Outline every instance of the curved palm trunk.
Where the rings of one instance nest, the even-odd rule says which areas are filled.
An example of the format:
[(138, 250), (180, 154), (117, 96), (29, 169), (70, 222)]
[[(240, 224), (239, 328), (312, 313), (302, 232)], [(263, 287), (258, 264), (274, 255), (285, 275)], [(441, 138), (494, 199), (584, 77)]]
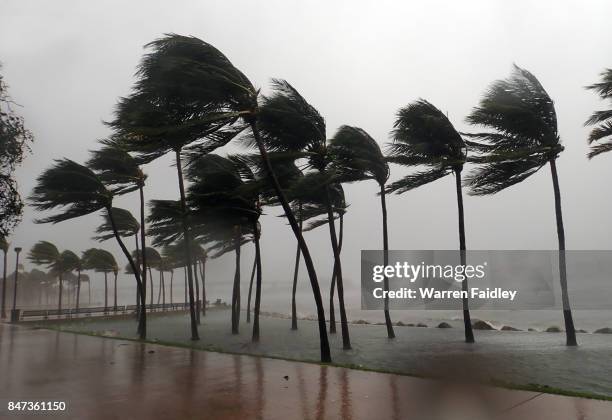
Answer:
[(81, 271), (79, 268), (77, 271), (77, 281), (76, 300), (76, 311), (78, 314), (80, 304), (80, 300), (81, 280)]
[(6, 293), (7, 271), (7, 252), (5, 251), (2, 253), (4, 254), (3, 259), (3, 273), (2, 292), (2, 296), (0, 312), (0, 318), (6, 318)]
[(58, 295), (59, 293), (58, 300), (58, 316), (62, 315), (61, 314), (62, 308), (63, 285), (63, 281), (62, 274), (60, 271), (58, 278), (59, 282), (59, 286)]
[(555, 159), (551, 159), (550, 164), (554, 190), (557, 230), (559, 246), (559, 266), (563, 308), (563, 312), (566, 334), (566, 346), (576, 346), (577, 342), (575, 328), (572, 315), (567, 287), (567, 274), (565, 252), (565, 238), (561, 204), (560, 190)]
[[(455, 169), (456, 190), (457, 196), (459, 233), (460, 245), (461, 265), (466, 266), (466, 245), (464, 219), (464, 211), (463, 204), (461, 174), (462, 168)], [(465, 338), (466, 343), (474, 343), (475, 341), (471, 321), (468, 298), (463, 296), (462, 300)], [(466, 277), (462, 283), (462, 291), (465, 291), (464, 296), (468, 296), (468, 282)]]
[(198, 263), (196, 258), (193, 263), (194, 278), (195, 288), (196, 312), (196, 317), (198, 325), (200, 325), (201, 321), (200, 310), (200, 292), (199, 288), (198, 269)]
[[(337, 268), (336, 261), (334, 258), (334, 263), (333, 267), (332, 278), (330, 286), (330, 297), (329, 301), (330, 309), (330, 333), (333, 334), (337, 333), (336, 324), (335, 312), (334, 299), (336, 286), (337, 272)], [(343, 237), (343, 216), (341, 214), (340, 219), (339, 245), (340, 252), (341, 252)]]
[(194, 294), (193, 275), (191, 263), (192, 263), (191, 238), (188, 220), (185, 192), (182, 169), (182, 165), (180, 153), (181, 153), (180, 149), (176, 149), (176, 162), (179, 185), (181, 208), (183, 215), (183, 232), (185, 243), (185, 250), (187, 265), (187, 276), (188, 292), (190, 312), (191, 338), (193, 340), (199, 340), (199, 335), (197, 327), (197, 322), (194, 301)]
[(108, 289), (107, 278), (107, 274), (108, 273), (104, 272), (104, 286), (105, 290), (104, 305), (104, 313), (107, 313), (108, 311)]
[[(292, 317), (291, 330), (298, 330), (297, 319), (296, 294), (297, 290), (297, 284), (299, 269), (299, 265), (301, 254), (301, 250), (299, 244), (297, 244), (294, 272), (292, 290), (292, 301), (291, 305), (292, 309)], [(300, 201), (299, 206), (299, 212), (298, 216), (299, 220), (299, 228), (300, 232), (304, 232), (303, 231), (302, 203)], [(330, 326), (331, 329), (331, 323)]]
[(250, 313), (251, 303), (252, 289), (254, 278), (256, 273), (257, 259), (257, 255), (255, 255), (253, 263), (253, 266), (251, 274), (249, 286), (247, 303), (247, 307), (246, 322), (250, 324)]
[(350, 338), (349, 333), (344, 301), (344, 292), (343, 285), (342, 268), (340, 256), (340, 250), (338, 244), (331, 200), (329, 191), (329, 187), (326, 187), (326, 201), (328, 217), (328, 223), (335, 263), (335, 268), (339, 302), (341, 323), (341, 328), (343, 344), (343, 349), (347, 350), (351, 348)]
[(232, 300), (232, 317), (231, 321), (232, 327), (232, 334), (238, 334), (239, 332), (240, 301), (240, 263), (241, 247), (240, 242), (241, 234), (239, 228), (237, 230), (235, 242), (235, 253), (236, 257), (235, 262), (235, 272), (233, 285)]
[(114, 302), (113, 311), (116, 312), (117, 310), (117, 280), (118, 274), (116, 273), (114, 273), (114, 285), (113, 289), (114, 293)]
[[(384, 184), (380, 184), (381, 207), (382, 211), (383, 233), (383, 246), (384, 266), (387, 266), (389, 258), (388, 254), (389, 250), (388, 231), (387, 211), (386, 204), (386, 196)], [(389, 311), (389, 299), (387, 294), (385, 298), (384, 306), (384, 313), (386, 328), (387, 328), (388, 338), (395, 338), (395, 335)], [(383, 283), (384, 291), (389, 291), (389, 279), (385, 276)]]
[(206, 258), (201, 259), (200, 267), (201, 271), (202, 293), (202, 316), (206, 316), (206, 305), (207, 299), (206, 295), (205, 274), (205, 270)]
[(255, 300), (254, 317), (252, 337), (252, 342), (258, 342), (260, 338), (259, 318), (261, 298), (262, 275), (261, 258), (260, 242), (259, 237), (258, 225), (256, 219), (254, 223), (255, 253), (257, 277), (256, 284)]
[[(140, 288), (137, 284), (137, 293), (140, 297), (140, 311), (138, 313), (139, 321), (138, 330), (141, 336), (141, 338), (146, 337), (146, 283), (147, 265), (145, 252), (146, 248), (145, 223), (145, 211), (144, 188), (142, 182), (139, 186), (140, 210), (140, 231), (142, 267), (140, 274), (142, 277)], [(136, 269), (140, 270), (141, 266), (140, 261)]]
[(309, 277), (317, 311), (321, 359), (322, 362), (331, 362), (331, 357), (323, 304), (320, 288), (315, 269), (308, 247), (300, 230), (296, 219), (282, 190), (274, 172), (268, 155), (261, 138), (255, 117), (253, 117), (249, 122), (268, 176), (269, 177), (278, 199), (281, 204), (303, 254)]
[[(136, 279), (138, 292), (141, 294), (141, 298), (143, 305), (142, 315), (140, 318), (138, 328), (139, 337), (142, 339), (146, 339), (146, 312), (144, 306), (144, 299), (143, 288), (138, 268), (135, 263), (132, 257), (120, 236), (117, 230), (116, 223), (112, 214), (110, 207), (109, 206), (106, 210), (111, 223), (114, 235), (122, 251), (126, 257), (134, 273), (135, 279)], [(144, 251), (143, 253), (143, 259), (144, 257)]]

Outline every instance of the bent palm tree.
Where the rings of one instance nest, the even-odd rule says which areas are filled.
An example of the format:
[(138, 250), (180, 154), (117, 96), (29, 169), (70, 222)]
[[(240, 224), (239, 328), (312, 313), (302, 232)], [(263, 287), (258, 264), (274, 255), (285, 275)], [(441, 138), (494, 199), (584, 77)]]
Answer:
[[(146, 249), (144, 199), (144, 185), (147, 177), (140, 167), (140, 163), (122, 148), (120, 139), (101, 140), (102, 148), (91, 152), (91, 157), (87, 164), (92, 169), (96, 171), (104, 184), (113, 187), (113, 191), (117, 196), (137, 190), (139, 191), (140, 209), (140, 225), (127, 210), (117, 209), (115, 220), (119, 231), (123, 230), (127, 236), (133, 232), (136, 238), (136, 248), (139, 249), (138, 238), (138, 230), (140, 230), (140, 249)], [(142, 264), (141, 276), (143, 288), (140, 292), (137, 290), (138, 317), (146, 317), (146, 288), (147, 266), (146, 255), (138, 253), (137, 266), (139, 270)], [(113, 232), (107, 217), (107, 223), (99, 228), (107, 232)], [(142, 325), (146, 327), (146, 319)], [(138, 306), (142, 303), (142, 307)]]
[[(389, 248), (387, 220), (386, 197), (385, 185), (389, 177), (389, 166), (377, 142), (366, 132), (360, 128), (348, 126), (342, 126), (331, 140), (330, 145), (334, 159), (334, 165), (342, 182), (352, 182), (370, 179), (374, 180), (379, 184), (382, 214), (384, 265), (388, 265), (388, 252)], [(395, 338), (393, 327), (388, 308), (389, 303), (388, 296), (385, 300), (384, 315), (388, 338)], [(385, 278), (383, 286), (385, 290), (389, 289), (388, 278)]]
[[(35, 223), (57, 223), (90, 214), (102, 209), (106, 211), (111, 222), (114, 227), (114, 235), (122, 251), (128, 260), (133, 270), (139, 292), (142, 293), (142, 285), (139, 271), (127, 248), (123, 242), (117, 230), (112, 213), (112, 207), (113, 193), (105, 187), (101, 180), (92, 170), (69, 159), (56, 160), (52, 167), (44, 171), (37, 179), (37, 183), (30, 197), (33, 207), (40, 211), (55, 209), (62, 209), (59, 213), (35, 221)], [(140, 317), (138, 328), (139, 335), (142, 339), (146, 338), (146, 317)]]
[[(591, 146), (591, 150), (588, 155), (589, 159), (598, 155), (612, 150), (612, 109), (600, 111), (594, 112), (590, 118), (586, 121), (585, 125), (597, 125), (591, 132), (587, 141)], [(601, 82), (588, 86), (587, 89), (594, 91), (604, 100), (612, 100), (612, 69), (606, 69), (601, 75)]]
[[(393, 143), (389, 145), (389, 161), (405, 166), (424, 166), (428, 169), (410, 174), (399, 180), (392, 183), (387, 187), (387, 191), (399, 194), (427, 184), (450, 174), (455, 174), (456, 196), (458, 209), (459, 243), (461, 265), (466, 265), (466, 247), (461, 175), (467, 154), (465, 142), (445, 115), (438, 109), (430, 103), (421, 99), (399, 110), (397, 116), (392, 133)], [(468, 300), (465, 296), (462, 300), (465, 337), (466, 343), (474, 343), (474, 338), (470, 316)], [(467, 293), (467, 279), (462, 282), (462, 290)]]
[[(270, 162), (267, 151), (258, 127), (259, 113), (257, 98), (259, 93), (247, 78), (216, 48), (197, 38), (170, 34), (149, 44), (153, 52), (145, 56), (139, 70), (140, 78), (136, 85), (136, 91), (130, 100), (122, 101), (119, 117), (112, 126), (120, 129), (130, 138), (130, 142), (151, 159), (170, 151), (176, 154), (177, 168), (184, 218), (185, 243), (189, 246), (190, 241), (180, 155), (184, 146), (194, 142), (200, 154), (205, 154), (230, 141), (247, 127), (251, 128), (268, 176), (301, 248), (309, 275), (317, 309), (322, 362), (331, 362), (323, 305), (317, 277), (310, 253), (288, 201), (285, 196)], [(192, 333), (197, 334), (195, 312), (191, 309)], [(191, 285), (190, 301), (193, 301), (193, 289)], [(180, 91), (180, 101), (175, 99)], [(188, 248), (188, 260), (192, 259)], [(189, 268), (188, 277), (192, 278)]]
[(114, 273), (114, 309), (116, 312), (117, 304), (117, 295), (116, 290), (117, 284), (118, 266), (114, 256), (109, 252), (103, 249), (91, 248), (84, 252), (84, 267), (89, 270), (93, 270), (104, 274), (105, 297), (104, 300), (104, 312), (108, 312), (108, 273)]
[(524, 180), (535, 173), (546, 164), (550, 164), (554, 194), (557, 231), (559, 246), (559, 266), (567, 346), (577, 346), (575, 330), (568, 294), (565, 255), (565, 235), (562, 215), (560, 191), (556, 165), (556, 159), (563, 150), (558, 132), (556, 112), (553, 102), (536, 77), (515, 65), (512, 74), (508, 79), (495, 81), (466, 120), (471, 124), (488, 128), (489, 132), (470, 134), (476, 141), (467, 143), (469, 148), (481, 154), (474, 160), (479, 166), (466, 178), (466, 184), (470, 186), (472, 195), (485, 195), (494, 194)]
[(80, 266), (80, 260), (74, 252), (66, 250), (61, 253), (55, 245), (47, 241), (40, 241), (33, 246), (28, 255), (28, 259), (33, 263), (39, 265), (43, 265), (50, 269), (53, 274), (57, 276), (59, 285), (58, 294), (58, 315), (61, 315), (62, 310), (63, 284), (64, 275), (76, 269)]

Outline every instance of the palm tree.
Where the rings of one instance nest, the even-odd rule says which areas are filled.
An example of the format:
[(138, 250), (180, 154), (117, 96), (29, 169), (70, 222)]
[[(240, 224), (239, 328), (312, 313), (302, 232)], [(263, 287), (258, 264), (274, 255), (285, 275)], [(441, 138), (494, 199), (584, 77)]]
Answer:
[(59, 284), (58, 307), (58, 315), (61, 315), (62, 308), (63, 286), (63, 278), (64, 274), (72, 271), (80, 267), (80, 260), (77, 255), (67, 249), (61, 253), (55, 245), (47, 241), (40, 241), (33, 246), (28, 255), (28, 259), (35, 264), (39, 265), (43, 265), (50, 269), (57, 277)]
[[(140, 225), (133, 215), (127, 210), (121, 208), (113, 207), (111, 209), (118, 233), (122, 237), (135, 237), (136, 251), (133, 255), (136, 261), (139, 268), (141, 259), (144, 261), (145, 256), (141, 255), (139, 244), (139, 233), (141, 232)], [(114, 238), (113, 228), (108, 216), (104, 213), (103, 218), (103, 222), (96, 230), (96, 235), (93, 239), (101, 242), (109, 239)], [(140, 317), (140, 295), (137, 290), (137, 312)], [(143, 283), (144, 288), (143, 293), (146, 297), (146, 284)], [(146, 274), (143, 276), (141, 271), (141, 276), (146, 282)]]
[[(273, 151), (288, 153), (294, 153), (307, 159), (307, 166), (313, 170), (303, 178), (310, 178), (304, 182), (321, 185), (328, 218), (328, 224), (334, 261), (340, 307), (342, 336), (344, 349), (351, 349), (348, 325), (344, 301), (344, 293), (342, 269), (336, 229), (333, 222), (334, 216), (331, 188), (334, 182), (333, 164), (333, 156), (330, 152), (326, 137), (325, 122), (319, 112), (302, 97), (296, 89), (287, 82), (282, 80), (273, 80), (273, 94), (265, 98), (259, 109), (258, 120), (259, 128), (262, 133), (258, 141), (258, 133), (253, 129), (253, 134), (256, 144), (262, 143), (260, 149), (268, 148)], [(292, 213), (289, 222), (300, 235), (299, 226)], [(278, 190), (282, 193), (279, 185)]]
[[(379, 187), (382, 214), (384, 265), (388, 265), (388, 249), (389, 251), (385, 184), (389, 177), (389, 166), (377, 142), (365, 131), (360, 128), (345, 125), (340, 128), (331, 140), (330, 144), (334, 158), (334, 164), (342, 182), (352, 182), (370, 179), (376, 181)], [(386, 297), (384, 313), (388, 338), (395, 338), (393, 327), (388, 308), (389, 303)], [(386, 277), (383, 284), (385, 290), (389, 290), (389, 283)]]
[[(91, 168), (96, 171), (104, 184), (112, 187), (115, 194), (120, 195), (138, 190), (140, 203), (140, 224), (127, 210), (117, 209), (115, 219), (119, 231), (123, 230), (126, 236), (132, 233), (135, 237), (136, 249), (139, 250), (138, 235), (138, 229), (140, 233), (140, 249), (146, 249), (145, 224), (145, 211), (144, 188), (147, 177), (140, 168), (140, 163), (121, 147), (122, 143), (120, 138), (101, 140), (102, 148), (91, 152), (91, 157), (87, 164)], [(146, 254), (137, 253), (137, 269), (143, 268), (140, 274), (142, 280), (143, 288), (141, 292), (137, 292), (137, 307), (142, 301), (142, 307), (137, 310), (139, 316), (146, 316), (146, 289), (147, 267)], [(105, 224), (100, 227), (103, 231), (98, 233), (112, 232), (112, 227), (107, 219)]]
[[(450, 174), (454, 174), (455, 178), (457, 203), (458, 207), (459, 241), (460, 256), (462, 265), (466, 265), (466, 246), (464, 222), (463, 199), (461, 185), (461, 175), (467, 154), (465, 142), (445, 115), (440, 110), (430, 103), (421, 99), (399, 110), (397, 116), (392, 133), (393, 142), (389, 147), (389, 161), (408, 167), (425, 166), (426, 169), (408, 175), (401, 179), (390, 184), (387, 188), (387, 192), (395, 192), (399, 194), (430, 183)], [(466, 343), (474, 343), (474, 338), (470, 316), (468, 298), (462, 298), (465, 339)], [(462, 290), (467, 292), (468, 288), (467, 281), (462, 281)]]
[(565, 237), (562, 214), (560, 192), (556, 163), (557, 157), (563, 150), (558, 132), (556, 112), (553, 101), (537, 79), (527, 70), (515, 66), (509, 79), (494, 82), (481, 100), (479, 106), (474, 109), (466, 120), (471, 124), (488, 128), (489, 132), (470, 134), (476, 141), (467, 143), (468, 147), (481, 154), (473, 160), (480, 165), (466, 178), (466, 184), (471, 187), (471, 195), (490, 195), (516, 184), (534, 174), (546, 164), (550, 165), (553, 187), (559, 247), (559, 266), (567, 346), (577, 346), (575, 330), (569, 302), (565, 256)]
[(3, 253), (3, 270), (2, 293), (2, 298), (0, 308), (0, 318), (5, 318), (6, 316), (5, 306), (6, 302), (6, 293), (7, 271), (7, 261), (9, 248), (9, 244), (7, 241), (5, 236), (0, 235), (0, 248)]
[[(205, 154), (227, 143), (244, 130), (250, 127), (266, 169), (267, 174), (302, 250), (309, 275), (317, 309), (322, 362), (331, 362), (323, 305), (315, 269), (306, 243), (299, 229), (299, 225), (285, 196), (270, 162), (266, 148), (259, 130), (258, 91), (244, 75), (217, 49), (197, 38), (170, 34), (149, 44), (153, 51), (145, 56), (139, 68), (135, 92), (130, 98), (121, 101), (116, 120), (111, 124), (130, 139), (131, 150), (140, 151), (146, 158), (153, 159), (169, 151), (175, 152), (183, 212), (186, 245), (191, 243), (182, 174), (181, 153), (184, 146), (193, 143), (200, 154)], [(189, 267), (192, 336), (197, 336), (196, 319), (193, 307), (193, 293), (191, 267)], [(191, 261), (190, 249), (185, 250)]]
[[(52, 167), (44, 171), (37, 179), (37, 183), (29, 200), (37, 210), (61, 209), (59, 213), (34, 221), (38, 223), (57, 223), (90, 214), (102, 209), (106, 211), (114, 228), (114, 235), (122, 251), (128, 260), (133, 270), (139, 292), (142, 298), (142, 285), (139, 270), (122, 240), (117, 230), (112, 213), (112, 207), (113, 193), (105, 187), (101, 180), (92, 170), (69, 159), (56, 160)], [(140, 338), (146, 338), (146, 317), (143, 313), (139, 320), (138, 331)]]
[(105, 294), (104, 305), (104, 313), (108, 312), (108, 273), (114, 273), (114, 309), (116, 312), (117, 304), (117, 295), (116, 291), (117, 285), (118, 265), (113, 255), (109, 252), (102, 249), (92, 248), (84, 251), (84, 268), (103, 273), (104, 275)]
[[(585, 125), (597, 125), (591, 132), (587, 141), (591, 146), (591, 150), (588, 155), (589, 159), (602, 153), (612, 150), (612, 109), (600, 111), (594, 112), (592, 116), (586, 121)], [(588, 86), (587, 89), (594, 91), (604, 100), (612, 100), (612, 69), (606, 69), (601, 75), (601, 82)], [(592, 143), (599, 143), (594, 145)]]

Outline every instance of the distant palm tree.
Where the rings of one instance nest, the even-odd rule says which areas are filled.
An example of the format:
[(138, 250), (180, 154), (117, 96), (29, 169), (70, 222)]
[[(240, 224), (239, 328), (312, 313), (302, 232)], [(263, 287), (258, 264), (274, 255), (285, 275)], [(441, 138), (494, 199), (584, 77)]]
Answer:
[[(591, 150), (588, 155), (589, 159), (602, 153), (607, 152), (612, 150), (612, 108), (606, 110), (594, 112), (590, 118), (586, 121), (585, 125), (597, 125), (591, 132), (589, 136), (588, 141), (591, 146)], [(606, 69), (601, 75), (601, 82), (588, 86), (587, 89), (594, 91), (604, 100), (612, 100), (612, 69)], [(599, 143), (594, 145), (592, 143)]]
[[(458, 209), (459, 241), (460, 257), (462, 266), (466, 264), (466, 247), (461, 174), (467, 155), (466, 145), (461, 136), (455, 129), (444, 113), (427, 101), (421, 99), (399, 110), (397, 116), (392, 133), (393, 143), (389, 145), (389, 161), (408, 167), (424, 166), (428, 169), (410, 174), (388, 185), (387, 192), (403, 193), (437, 180), (449, 174), (454, 174)], [(462, 298), (465, 337), (465, 341), (473, 344), (474, 338), (470, 316), (468, 298)], [(468, 290), (467, 279), (461, 285), (464, 292)]]
[(0, 235), (0, 249), (3, 253), (3, 270), (2, 293), (2, 298), (0, 310), (0, 318), (5, 318), (6, 316), (5, 306), (6, 298), (6, 293), (7, 271), (7, 260), (8, 256), (9, 244), (7, 241), (5, 236)]
[[(352, 182), (370, 179), (375, 180), (379, 186), (382, 214), (384, 265), (388, 265), (388, 249), (389, 251), (385, 186), (390, 173), (388, 164), (377, 142), (365, 131), (360, 128), (345, 125), (340, 128), (330, 142), (334, 159), (334, 165), (342, 182)], [(386, 298), (384, 313), (388, 338), (395, 338), (393, 327), (388, 308), (388, 298)], [(389, 290), (388, 278), (384, 278), (384, 290)]]
[(567, 289), (567, 279), (565, 255), (565, 237), (562, 214), (560, 192), (556, 163), (556, 159), (563, 150), (558, 132), (556, 111), (552, 100), (535, 76), (515, 65), (512, 74), (508, 79), (494, 82), (466, 120), (471, 124), (484, 127), (492, 130), (484, 133), (470, 134), (476, 141), (467, 143), (468, 147), (482, 155), (473, 159), (479, 166), (466, 178), (466, 184), (471, 187), (471, 195), (486, 195), (493, 194), (518, 183), (529, 177), (547, 164), (550, 164), (553, 186), (559, 248), (559, 265), (567, 346), (577, 346), (575, 330)]
[[(266, 148), (275, 152), (295, 153), (297, 157), (302, 157), (306, 159), (307, 165), (312, 171), (303, 177), (309, 179), (300, 181), (321, 185), (328, 217), (328, 224), (335, 268), (340, 309), (343, 349), (350, 349), (351, 345), (344, 301), (344, 290), (341, 260), (336, 229), (333, 222), (334, 216), (331, 187), (334, 182), (333, 159), (326, 136), (326, 128), (324, 119), (314, 107), (306, 101), (294, 87), (284, 80), (273, 80), (273, 95), (265, 97), (259, 109), (258, 120), (258, 127), (261, 132), (261, 138), (257, 142), (257, 134), (253, 131), (256, 144), (262, 143), (260, 148)], [(296, 226), (294, 230), (299, 231), (299, 225), (293, 216), (294, 221)]]
[[(143, 172), (138, 161), (122, 148), (123, 141), (118, 138), (101, 140), (102, 148), (91, 152), (91, 157), (86, 165), (96, 171), (105, 185), (112, 187), (115, 195), (120, 195), (139, 190), (140, 210), (140, 224), (133, 217), (127, 210), (117, 209), (115, 219), (118, 230), (124, 232), (126, 236), (133, 232), (136, 239), (136, 249), (139, 250), (138, 237), (138, 229), (140, 233), (140, 249), (146, 248), (145, 226), (145, 211), (144, 188), (147, 177)], [(137, 292), (137, 307), (142, 301), (142, 308), (138, 308), (139, 317), (142, 316), (146, 317), (146, 288), (147, 266), (146, 255), (138, 253), (137, 268), (142, 268), (141, 274), (143, 289)], [(103, 231), (97, 233), (113, 232), (107, 216), (105, 224), (100, 227)]]
[(33, 246), (29, 253), (28, 258), (32, 263), (39, 265), (43, 265), (50, 269), (58, 278), (59, 285), (58, 304), (58, 315), (61, 315), (62, 308), (63, 284), (63, 275), (80, 267), (80, 260), (77, 255), (71, 251), (67, 250), (60, 252), (55, 245), (47, 241), (40, 241)]
[[(153, 51), (145, 56), (139, 69), (135, 92), (131, 97), (120, 104), (119, 118), (112, 124), (130, 138), (130, 143), (151, 159), (170, 151), (175, 152), (184, 218), (185, 243), (190, 246), (190, 236), (182, 174), (181, 149), (192, 142), (202, 156), (230, 141), (247, 127), (251, 128), (268, 176), (302, 250), (309, 275), (317, 308), (322, 362), (331, 362), (323, 305), (315, 269), (306, 243), (299, 229), (299, 225), (283, 192), (270, 162), (266, 148), (259, 130), (258, 91), (246, 77), (216, 48), (196, 38), (170, 34), (149, 44)], [(196, 316), (193, 307), (193, 292), (191, 268), (189, 265), (192, 338), (197, 338)], [(175, 101), (177, 92), (181, 93), (181, 101)], [(188, 259), (192, 260), (189, 249), (187, 249)]]
[(114, 301), (113, 310), (117, 311), (117, 287), (118, 265), (113, 255), (109, 252), (102, 249), (92, 248), (85, 251), (83, 259), (84, 261), (84, 267), (104, 274), (105, 295), (104, 304), (104, 312), (108, 312), (108, 281), (107, 276), (110, 272), (114, 274)]
[[(142, 294), (142, 285), (139, 271), (127, 248), (121, 238), (116, 228), (112, 214), (112, 207), (113, 193), (105, 187), (101, 180), (92, 170), (69, 159), (56, 160), (52, 167), (44, 171), (37, 179), (37, 183), (30, 198), (33, 207), (39, 210), (63, 209), (59, 213), (34, 221), (38, 223), (57, 223), (90, 214), (102, 209), (106, 211), (114, 228), (115, 238), (131, 266), (139, 289)], [(138, 332), (141, 339), (146, 338), (146, 318), (143, 314), (139, 319)]]

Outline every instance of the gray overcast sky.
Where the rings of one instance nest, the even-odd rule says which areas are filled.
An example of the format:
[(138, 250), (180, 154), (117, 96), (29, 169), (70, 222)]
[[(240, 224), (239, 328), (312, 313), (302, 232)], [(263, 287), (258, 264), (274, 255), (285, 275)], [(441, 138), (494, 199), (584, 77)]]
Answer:
[[(1, 0), (0, 5), (0, 59), (10, 91), (36, 140), (32, 153), (18, 173), (22, 194), (29, 195), (36, 176), (55, 159), (63, 156), (83, 162), (97, 141), (110, 133), (101, 121), (109, 119), (117, 98), (128, 93), (144, 44), (168, 32), (198, 36), (219, 48), (265, 93), (272, 77), (288, 79), (325, 117), (330, 138), (341, 124), (360, 125), (382, 144), (387, 141), (397, 109), (422, 96), (443, 110), (459, 130), (470, 130), (463, 120), (492, 81), (508, 76), (513, 62), (535, 73), (556, 103), (561, 134), (566, 150), (558, 161), (568, 249), (612, 249), (611, 155), (587, 161), (586, 129), (582, 124), (593, 110), (607, 106), (582, 87), (597, 81), (600, 71), (612, 65), (612, 1), (497, 0), (465, 1), (233, 1), (55, 1)], [(550, 171), (547, 166), (524, 183), (489, 198), (465, 197), (468, 249), (553, 249), (557, 247)], [(393, 249), (455, 249), (458, 245), (456, 205), (452, 176), (429, 186), (389, 199), (390, 243)], [(352, 291), (358, 287), (360, 250), (381, 248), (380, 208), (375, 185), (371, 182), (345, 188), (350, 206), (345, 225), (344, 271)], [(55, 226), (33, 225), (34, 211), (27, 210), (11, 241), (28, 249), (36, 240), (51, 240), (61, 248), (80, 250), (94, 245), (90, 238), (99, 214)], [(262, 221), (265, 282), (289, 286), (295, 241), (274, 207)], [(147, 198), (177, 199), (176, 176), (167, 157), (148, 166)], [(326, 228), (306, 235), (326, 289), (332, 266), (331, 251)], [(210, 264), (212, 278), (230, 279), (231, 258)], [(136, 211), (136, 195), (119, 199), (118, 205)], [(119, 257), (120, 249), (111, 241), (104, 246)], [(392, 179), (407, 173), (403, 168), (392, 167)], [(244, 261), (245, 277), (251, 261)]]

